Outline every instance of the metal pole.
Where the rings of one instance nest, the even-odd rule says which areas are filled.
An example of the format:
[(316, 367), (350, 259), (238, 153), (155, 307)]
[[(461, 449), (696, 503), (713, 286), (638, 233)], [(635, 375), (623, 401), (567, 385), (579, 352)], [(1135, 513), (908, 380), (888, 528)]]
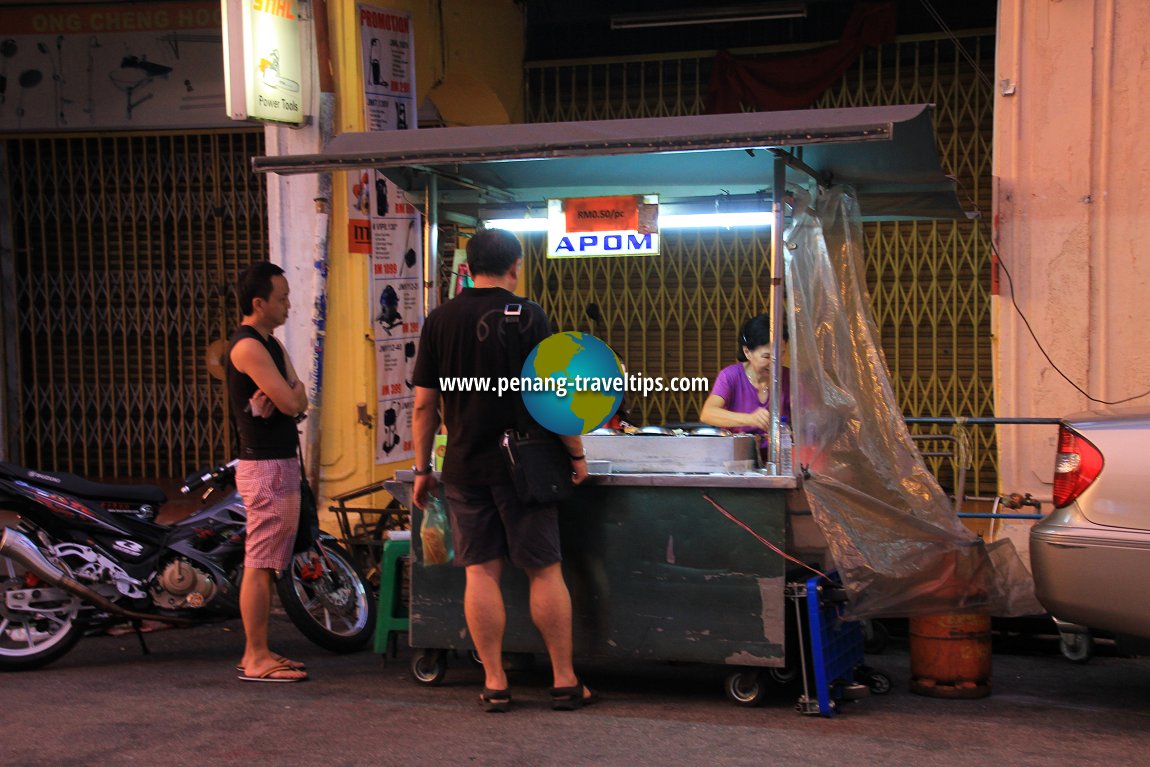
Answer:
[(428, 179), (426, 213), (426, 225), (425, 276), (424, 282), (425, 292), (425, 312), (428, 313), (438, 305), (439, 290), (438, 281), (439, 270), (438, 253), (438, 230), (439, 218), (438, 177), (434, 174), (430, 174)]
[(904, 421), (908, 424), (970, 425), (1023, 425), (1027, 424), (1050, 425), (1056, 425), (1061, 423), (1061, 419), (1055, 418), (1024, 417), (1010, 418), (988, 417), (905, 417)]
[(775, 156), (773, 162), (771, 255), (770, 312), (771, 345), (772, 357), (771, 361), (770, 426), (770, 461), (774, 463), (776, 474), (781, 463), (780, 435), (781, 371), (783, 307), (783, 247), (784, 213), (782, 200), (785, 190), (786, 165), (780, 157)]

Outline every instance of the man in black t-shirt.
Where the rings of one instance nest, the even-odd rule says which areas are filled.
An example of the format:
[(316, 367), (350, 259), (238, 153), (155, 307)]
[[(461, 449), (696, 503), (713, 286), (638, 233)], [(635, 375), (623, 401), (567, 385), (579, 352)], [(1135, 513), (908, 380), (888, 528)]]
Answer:
[[(575, 709), (595, 698), (578, 680), (572, 666), (572, 612), (570, 596), (561, 569), (556, 506), (527, 507), (520, 501), (498, 447), (503, 431), (516, 426), (520, 395), (516, 392), (497, 393), (498, 378), (519, 377), (526, 357), (537, 344), (550, 335), (550, 320), (539, 305), (514, 294), (523, 252), (515, 235), (503, 230), (483, 230), (469, 240), (467, 264), (476, 287), (463, 289), (457, 297), (430, 313), (424, 326), (413, 377), (415, 392), (413, 427), (416, 459), (413, 501), (421, 510), (438, 485), (429, 464), (442, 401), (448, 441), (442, 474), (446, 504), (452, 527), (456, 566), (466, 567), (465, 615), (471, 637), (485, 671), (485, 685), (479, 701), (489, 712), (507, 711), (511, 698), (502, 662), (502, 639), (507, 618), (499, 582), (505, 557), (526, 572), (529, 581), (532, 619), (548, 647), (553, 672), (552, 707), (558, 710)], [(578, 484), (588, 475), (580, 436), (561, 436), (571, 458), (573, 479)], [(450, 377), (490, 383), (488, 391), (443, 386), (442, 379)]]

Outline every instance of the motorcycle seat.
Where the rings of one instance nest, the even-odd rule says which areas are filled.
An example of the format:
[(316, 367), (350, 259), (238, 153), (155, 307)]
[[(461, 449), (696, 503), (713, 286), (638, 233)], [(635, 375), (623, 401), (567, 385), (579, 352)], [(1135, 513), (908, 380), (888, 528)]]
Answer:
[(93, 482), (69, 473), (34, 470), (8, 463), (0, 462), (0, 473), (38, 487), (59, 490), (88, 499), (107, 501), (111, 500), (139, 504), (161, 505), (167, 501), (166, 493), (159, 486), (139, 484), (128, 485)]

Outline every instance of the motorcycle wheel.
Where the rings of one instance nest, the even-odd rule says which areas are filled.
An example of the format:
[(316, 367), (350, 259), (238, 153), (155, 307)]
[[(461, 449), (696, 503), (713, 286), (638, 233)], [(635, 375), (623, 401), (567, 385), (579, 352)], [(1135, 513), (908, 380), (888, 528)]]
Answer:
[(317, 547), (294, 557), (287, 572), (277, 581), (277, 592), (285, 611), (296, 627), (310, 640), (324, 649), (339, 653), (353, 652), (362, 648), (369, 640), (375, 628), (377, 603), (362, 573), (345, 550), (331, 542), (319, 542)]
[[(0, 557), (0, 671), (30, 670), (42, 667), (58, 659), (70, 651), (83, 636), (85, 625), (81, 615), (82, 603), (80, 599), (48, 584), (43, 584), (40, 598), (26, 609), (13, 609), (7, 605), (10, 592), (26, 592), (28, 588), (23, 566), (5, 557)], [(56, 563), (71, 576), (71, 571), (65, 562)]]

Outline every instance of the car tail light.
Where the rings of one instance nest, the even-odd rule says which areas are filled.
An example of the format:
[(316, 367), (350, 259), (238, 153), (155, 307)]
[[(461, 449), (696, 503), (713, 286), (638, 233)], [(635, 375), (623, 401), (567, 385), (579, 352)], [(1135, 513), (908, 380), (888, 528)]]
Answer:
[(1072, 503), (1092, 484), (1099, 475), (1104, 465), (1104, 459), (1099, 450), (1089, 441), (1066, 426), (1060, 426), (1058, 449), (1055, 465), (1053, 496), (1054, 508), (1062, 508)]

